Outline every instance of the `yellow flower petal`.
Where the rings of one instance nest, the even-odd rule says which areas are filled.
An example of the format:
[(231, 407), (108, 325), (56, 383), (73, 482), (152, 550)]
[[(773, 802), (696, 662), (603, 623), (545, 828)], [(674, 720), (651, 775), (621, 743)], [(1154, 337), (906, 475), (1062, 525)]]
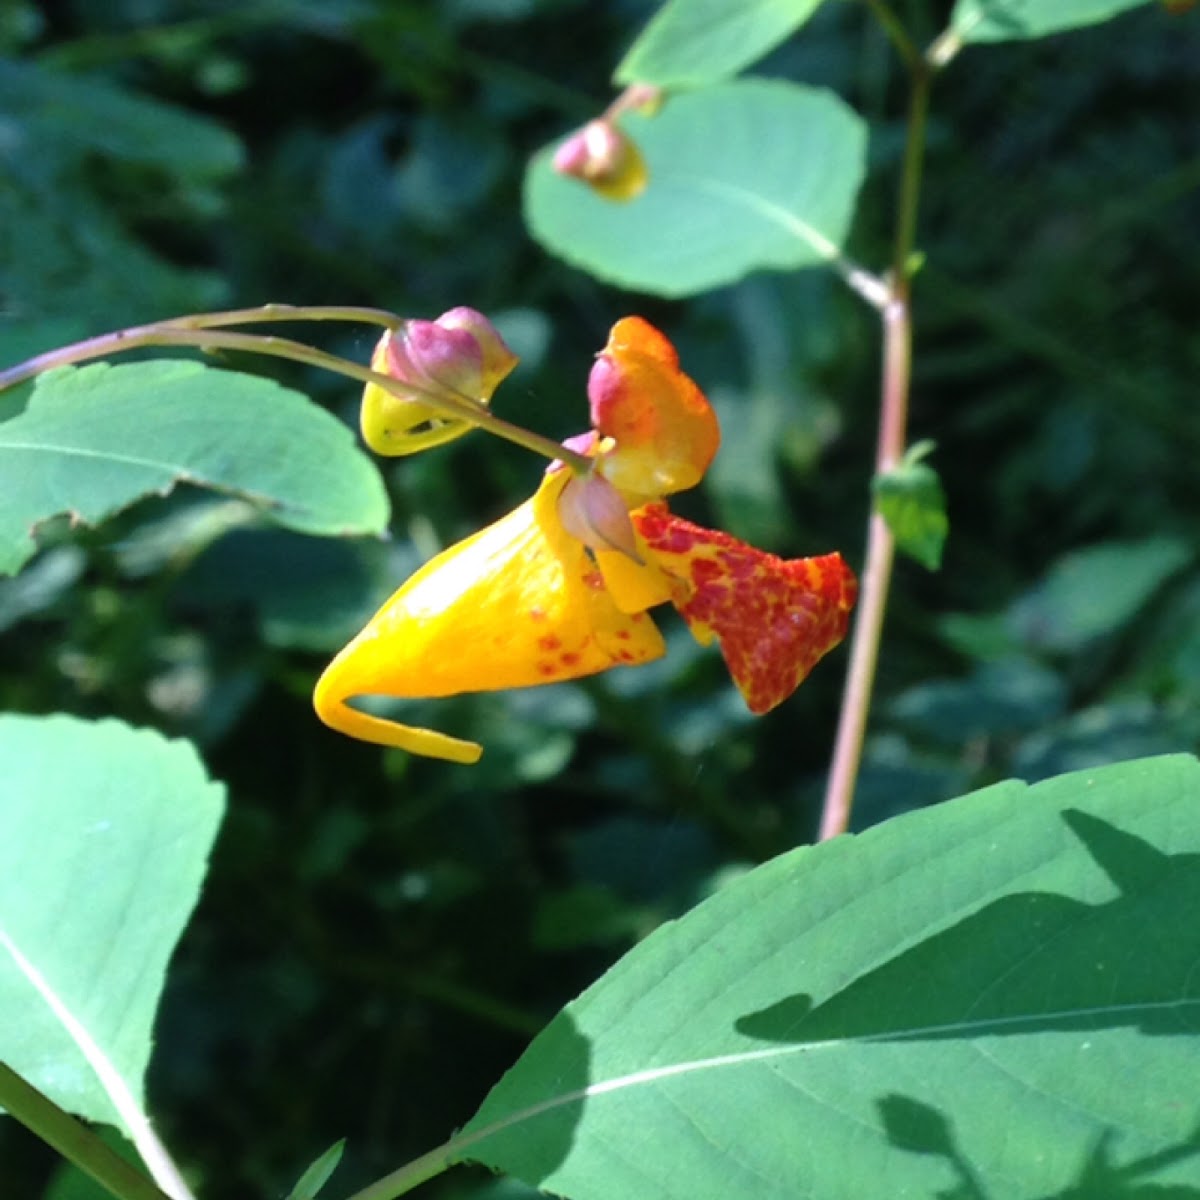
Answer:
[[(417, 400), (400, 397), (372, 382), (364, 387), (360, 413), (360, 427), (364, 441), (375, 453), (386, 456), (403, 456), (441, 445), (456, 439), (474, 428), (472, 423), (462, 419), (450, 419), (441, 416)], [(394, 332), (389, 330), (384, 333), (373, 354), (370, 365), (372, 370), (388, 375), (388, 346)]]
[(409, 579), (326, 669), (313, 699), (319, 716), (327, 725), (356, 737), (459, 762), (476, 761), (479, 747), (368, 715), (346, 704), (350, 697), (368, 695), (425, 698), (534, 685), (577, 678), (624, 664), (639, 664), (658, 658), (666, 651), (661, 636), (645, 613), (624, 613), (615, 604), (584, 546), (563, 529), (556, 506), (571, 473), (564, 469), (547, 475), (533, 498), (491, 526), (437, 556)]
[(670, 580), (647, 549), (644, 539), (638, 535), (637, 543), (642, 563), (635, 562), (623, 552), (608, 550), (597, 550), (595, 555), (606, 589), (621, 612), (638, 613), (672, 600), (673, 590)]

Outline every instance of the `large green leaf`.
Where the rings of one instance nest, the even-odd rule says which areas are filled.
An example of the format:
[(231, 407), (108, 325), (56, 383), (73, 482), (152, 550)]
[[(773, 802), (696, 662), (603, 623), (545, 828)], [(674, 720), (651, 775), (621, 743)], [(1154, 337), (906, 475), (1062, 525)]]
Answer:
[(643, 82), (665, 87), (695, 86), (731, 76), (770, 51), (806, 21), (821, 0), (741, 0), (733, 5), (727, 0), (668, 0), (645, 28), (616, 69), (615, 80), (621, 84)]
[(1019, 39), (1031, 39), (1104, 21), (1150, 0), (957, 0), (951, 19), (951, 26), (965, 42), (992, 42)]
[(632, 202), (605, 201), (579, 181), (557, 174), (552, 168), (553, 147), (542, 150), (531, 162), (525, 182), (525, 214), (531, 231), (549, 250), (596, 276), (625, 287), (670, 296), (689, 295), (732, 282), (759, 268), (791, 269), (829, 262), (835, 257), (849, 227), (865, 161), (865, 129), (860, 119), (831, 92), (778, 81), (746, 78), (671, 98), (657, 117), (629, 114), (623, 126), (641, 147), (651, 173), (647, 189)]
[(259, 377), (214, 370), (181, 359), (160, 361), (118, 366), (104, 364), (53, 371), (38, 380), (26, 410), (0, 425), (0, 573), (13, 573), (34, 553), (36, 525), (59, 514), (93, 525), (148, 493), (168, 493), (177, 483), (190, 483), (252, 500), (277, 524), (309, 534), (381, 533), (389, 519), (386, 493), (377, 469), (356, 447), (349, 429), (301, 395)]
[(209, 780), (192, 746), (114, 722), (90, 723), (63, 716), (39, 718), (0, 716), (0, 1013), (0, 1058), (61, 1106), (83, 1117), (118, 1125), (136, 1139), (139, 1131), (130, 1127), (128, 1103), (140, 1110), (153, 1023), (168, 961), (196, 900), (223, 808), (223, 789)]
[(1031, 788), (1011, 782), (771, 861), (648, 938), (552, 1022), (490, 1096), (447, 1153), (484, 1162), (575, 1200), (729, 1200), (843, 1200), (892, 1196), (1035, 1197), (1132, 1195), (1148, 1185), (1200, 1185), (1200, 763), (1175, 755), (1060, 777)]

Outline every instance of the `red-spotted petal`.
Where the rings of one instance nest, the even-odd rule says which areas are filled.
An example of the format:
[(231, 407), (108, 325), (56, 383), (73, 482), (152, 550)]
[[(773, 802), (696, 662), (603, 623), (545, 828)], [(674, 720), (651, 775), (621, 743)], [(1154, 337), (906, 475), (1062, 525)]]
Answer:
[(837, 553), (788, 561), (756, 549), (724, 533), (703, 528), (671, 514), (664, 504), (650, 504), (632, 514), (634, 524), (657, 564), (675, 583), (673, 602), (701, 644), (717, 639), (731, 674), (752, 713), (765, 713), (788, 697), (822, 657), (844, 638), (857, 592), (857, 580)]

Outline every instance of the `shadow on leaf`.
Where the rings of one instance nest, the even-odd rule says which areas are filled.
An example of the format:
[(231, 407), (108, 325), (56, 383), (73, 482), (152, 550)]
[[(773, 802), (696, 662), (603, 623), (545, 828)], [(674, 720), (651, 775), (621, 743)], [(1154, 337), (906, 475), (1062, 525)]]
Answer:
[(1093, 816), (1069, 810), (1063, 818), (1120, 892), (1113, 900), (1095, 906), (1058, 894), (1031, 892), (1003, 897), (861, 977), (815, 1009), (809, 996), (798, 992), (736, 1021), (740, 1033), (765, 1041), (809, 1043), (853, 1039), (977, 1038), (1058, 1030), (1097, 1030), (1132, 1025), (1151, 1035), (1200, 1034), (1200, 981), (1193, 970), (1200, 957), (1200, 922), (1164, 920), (1164, 914), (1200, 913), (1200, 855), (1169, 855)]
[[(1199, 1200), (1200, 1190), (1186, 1185), (1155, 1184), (1146, 1181), (1149, 1176), (1181, 1160), (1200, 1154), (1200, 1125), (1191, 1136), (1160, 1151), (1120, 1164), (1112, 1154), (1113, 1131), (1103, 1133), (1087, 1156), (1079, 1176), (1067, 1189), (1048, 1196), (1043, 1200)], [(988, 1190), (957, 1142), (952, 1121), (936, 1107), (902, 1094), (889, 1094), (876, 1102), (887, 1139), (898, 1150), (943, 1159), (958, 1182), (948, 1191), (938, 1193), (938, 1200), (1000, 1200)]]

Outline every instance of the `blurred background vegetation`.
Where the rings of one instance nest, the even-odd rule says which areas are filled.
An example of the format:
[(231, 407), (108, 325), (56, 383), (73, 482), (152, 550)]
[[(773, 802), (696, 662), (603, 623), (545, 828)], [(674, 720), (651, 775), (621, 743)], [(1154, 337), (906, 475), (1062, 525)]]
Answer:
[[(668, 659), (573, 686), (412, 706), (413, 718), (484, 742), (478, 768), (417, 761), (338, 738), (315, 723), (308, 695), (322, 663), (418, 562), (530, 495), (542, 465), (478, 434), (445, 450), (384, 467), (395, 503), (391, 542), (327, 543), (270, 530), (239, 504), (185, 492), (138, 507), (98, 531), (47, 530), (42, 554), (16, 580), (0, 581), (0, 685), (7, 710), (120, 717), (194, 739), (232, 795), (209, 886), (176, 961), (158, 1033), (150, 1097), (162, 1131), (207, 1200), (283, 1195), (309, 1159), (345, 1135), (349, 1151), (330, 1191), (341, 1195), (439, 1142), (467, 1117), (537, 1028), (639, 937), (758, 860), (812, 838), (846, 657), (837, 651), (781, 710), (758, 722), (747, 717), (714, 650), (700, 651), (668, 612)], [(609, 71), (654, 7), (650, 0), (268, 0), (66, 0), (54, 5), (0, 4), (0, 361), (136, 321), (265, 302), (373, 305), (424, 318), (463, 303), (492, 315), (524, 360), (496, 400), (502, 413), (559, 437), (585, 426), (585, 376), (614, 319), (638, 311), (665, 329), (722, 414), (726, 445), (708, 481), (679, 507), (781, 553), (861, 552), (877, 411), (878, 319), (827, 275), (763, 276), (684, 304), (619, 293), (546, 256), (521, 224), (521, 175), (529, 154), (607, 104)], [(857, 814), (859, 827), (1012, 774), (1032, 780), (1074, 767), (1195, 746), (1200, 732), (1200, 575), (1197, 571), (1200, 339), (1200, 11), (1175, 17), (1153, 4), (1109, 24), (1055, 39), (967, 50), (936, 88), (920, 235), (913, 436), (935, 438), (952, 524), (942, 572), (899, 564)], [(864, 4), (833, 0), (759, 71), (834, 88), (872, 122), (871, 168), (850, 251), (871, 267), (887, 262), (905, 83)], [(12, 1123), (0, 1124), (0, 1186), (6, 1196), (88, 1196)], [(236, 368), (271, 372), (352, 421), (357, 397), (341, 378), (230, 357)], [(443, 1197), (520, 1197), (521, 1187), (463, 1170), (427, 1188)], [(923, 39), (943, 27), (949, 4), (900, 0), (898, 8)], [(367, 360), (372, 332), (320, 329), (325, 347)]]

